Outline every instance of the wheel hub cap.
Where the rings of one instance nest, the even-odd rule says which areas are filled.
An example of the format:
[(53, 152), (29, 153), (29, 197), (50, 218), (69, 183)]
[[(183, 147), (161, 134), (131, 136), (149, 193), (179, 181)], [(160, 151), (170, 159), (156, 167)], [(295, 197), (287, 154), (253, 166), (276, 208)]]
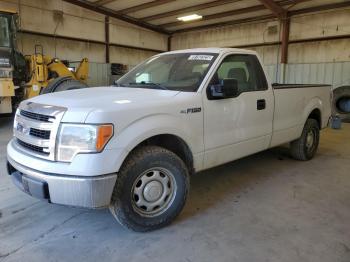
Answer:
[(170, 207), (175, 197), (177, 187), (174, 176), (169, 170), (162, 168), (152, 168), (142, 173), (135, 181), (132, 190), (132, 205), (135, 211), (139, 214), (143, 216), (152, 217), (159, 215)]
[(148, 183), (147, 183), (145, 187), (144, 188), (143, 193), (145, 200), (149, 202), (153, 202), (159, 199), (161, 196), (163, 192), (163, 187), (161, 183), (157, 181), (152, 181)]
[(307, 148), (311, 148), (313, 146), (314, 142), (314, 135), (312, 131), (311, 131), (307, 134), (306, 143)]

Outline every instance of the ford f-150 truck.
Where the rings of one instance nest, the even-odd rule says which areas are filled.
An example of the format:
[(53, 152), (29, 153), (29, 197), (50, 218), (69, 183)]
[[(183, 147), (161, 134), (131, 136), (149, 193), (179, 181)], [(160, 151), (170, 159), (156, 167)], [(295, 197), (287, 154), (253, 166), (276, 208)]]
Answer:
[(33, 197), (41, 198), (53, 203), (78, 207), (95, 208), (109, 207), (110, 211), (121, 224), (135, 231), (153, 230), (169, 224), (182, 210), (189, 191), (189, 176), (196, 172), (217, 166), (281, 144), (290, 143), (291, 156), (299, 160), (310, 160), (316, 153), (319, 141), (319, 131), (327, 126), (331, 112), (331, 87), (324, 85), (271, 85), (256, 53), (252, 51), (223, 48), (205, 48), (168, 52), (154, 56), (136, 67), (116, 82), (115, 86), (66, 91), (39, 96), (22, 102), (16, 113), (14, 123), (14, 136), (7, 146), (8, 171), (17, 187)]

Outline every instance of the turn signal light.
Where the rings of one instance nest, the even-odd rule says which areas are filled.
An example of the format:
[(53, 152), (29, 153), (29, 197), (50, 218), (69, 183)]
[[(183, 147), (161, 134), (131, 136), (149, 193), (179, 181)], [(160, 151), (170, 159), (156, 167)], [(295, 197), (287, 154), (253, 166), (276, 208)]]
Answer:
[(102, 125), (98, 127), (98, 130), (96, 144), (96, 150), (98, 151), (102, 151), (105, 146), (113, 135), (113, 126), (111, 125)]

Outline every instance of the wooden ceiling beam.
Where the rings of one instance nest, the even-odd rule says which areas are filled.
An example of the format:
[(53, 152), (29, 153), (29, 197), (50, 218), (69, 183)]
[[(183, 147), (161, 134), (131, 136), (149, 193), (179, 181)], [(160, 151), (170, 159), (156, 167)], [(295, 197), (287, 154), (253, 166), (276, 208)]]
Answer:
[(287, 11), (281, 7), (278, 3), (272, 0), (259, 0), (265, 7), (265, 8), (270, 10), (275, 16), (281, 19), (285, 18), (287, 15)]
[(258, 6), (253, 6), (245, 8), (237, 9), (209, 15), (205, 15), (201, 20), (197, 20), (186, 22), (179, 21), (175, 22), (160, 24), (159, 26), (163, 27), (163, 28), (179, 26), (187, 24), (211, 20), (225, 17), (243, 14), (254, 12), (258, 11), (265, 10), (265, 7), (262, 5), (256, 5)]
[(175, 31), (172, 33), (180, 33), (198, 30), (207, 29), (224, 26), (241, 24), (255, 22), (261, 22), (263, 21), (276, 19), (275, 15), (271, 14), (270, 15), (266, 15), (248, 18), (232, 20), (231, 21), (215, 23), (207, 25), (203, 25), (189, 28), (181, 29)]
[(101, 6), (117, 1), (115, 0), (98, 0), (92, 3), (95, 4), (97, 6)]
[[(266, 7), (263, 5), (255, 5), (257, 6), (252, 6), (250, 7), (232, 10), (205, 16), (200, 20), (196, 20), (187, 22), (183, 22), (179, 21), (169, 23), (159, 24), (160, 27), (165, 28), (173, 27), (191, 23), (197, 23), (201, 21), (205, 21), (230, 16), (238, 15), (259, 11), (266, 10)], [(281, 6), (285, 6), (293, 4), (296, 0), (281, 0), (276, 2), (277, 4)], [(311, 1), (309, 0), (302, 0), (305, 1)], [(275, 14), (274, 15), (277, 17)]]
[(81, 0), (62, 0), (62, 1), (81, 7), (101, 14), (115, 18), (134, 25), (150, 30), (160, 33), (169, 35), (171, 33), (170, 32), (156, 25), (154, 25), (144, 22), (132, 17), (122, 14), (117, 11), (100, 6), (95, 5), (93, 2), (89, 2)]
[(296, 15), (303, 14), (315, 12), (325, 11), (334, 9), (345, 8), (350, 7), (350, 1), (346, 1), (346, 2), (335, 3), (318, 6), (306, 8), (295, 10), (289, 12), (291, 16)]
[(180, 15), (192, 12), (196, 12), (200, 10), (214, 7), (222, 5), (227, 4), (238, 2), (244, 0), (218, 0), (206, 3), (183, 8), (174, 10), (167, 12), (150, 16), (139, 18), (145, 21), (149, 21), (167, 17), (176, 15)]
[[(206, 29), (223, 26), (239, 24), (261, 21), (272, 20), (277, 17), (274, 16), (276, 15), (263, 15), (265, 16), (261, 16), (250, 18), (241, 19), (224, 22), (215, 23), (207, 25), (204, 25), (193, 27), (183, 29), (179, 29), (172, 32), (174, 33), (179, 33), (199, 30)], [(291, 17), (297, 15), (305, 14), (310, 13), (330, 10), (335, 9), (346, 8), (350, 7), (350, 1), (346, 1), (348, 2), (343, 2), (339, 3), (329, 4), (295, 10), (288, 12), (289, 17)], [(288, 5), (289, 4), (294, 1), (289, 1)]]
[[(148, 22), (152, 20), (155, 20), (163, 18), (170, 17), (168, 16), (180, 15), (192, 12), (196, 12), (200, 10), (214, 7), (227, 4), (243, 1), (244, 0), (217, 0), (210, 2), (206, 3), (192, 6), (174, 10), (167, 12), (162, 13), (144, 17), (140, 17), (141, 20)], [(312, 0), (290, 0), (284, 2), (283, 5), (291, 5), (293, 6), (299, 3), (306, 2)]]
[(177, 0), (156, 0), (142, 4), (134, 6), (120, 10), (117, 11), (120, 13), (125, 14), (134, 12), (154, 7), (168, 3), (176, 1)]

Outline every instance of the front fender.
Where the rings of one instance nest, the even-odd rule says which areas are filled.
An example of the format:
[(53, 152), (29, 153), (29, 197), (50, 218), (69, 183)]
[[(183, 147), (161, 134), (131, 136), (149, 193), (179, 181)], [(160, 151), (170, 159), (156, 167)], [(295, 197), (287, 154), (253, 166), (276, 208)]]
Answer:
[(181, 118), (181, 116), (177, 117), (169, 114), (158, 114), (145, 117), (132, 122), (121, 130), (117, 129), (115, 138), (110, 141), (107, 148), (123, 148), (125, 153), (123, 156), (119, 156), (118, 165), (117, 167), (118, 171), (120, 167), (129, 153), (139, 144), (151, 137), (164, 134), (174, 135), (182, 139), (187, 144), (193, 155), (194, 160), (194, 164), (197, 169), (200, 169), (202, 162), (201, 158), (204, 147), (202, 134), (198, 133), (198, 129), (191, 128), (186, 120)]

